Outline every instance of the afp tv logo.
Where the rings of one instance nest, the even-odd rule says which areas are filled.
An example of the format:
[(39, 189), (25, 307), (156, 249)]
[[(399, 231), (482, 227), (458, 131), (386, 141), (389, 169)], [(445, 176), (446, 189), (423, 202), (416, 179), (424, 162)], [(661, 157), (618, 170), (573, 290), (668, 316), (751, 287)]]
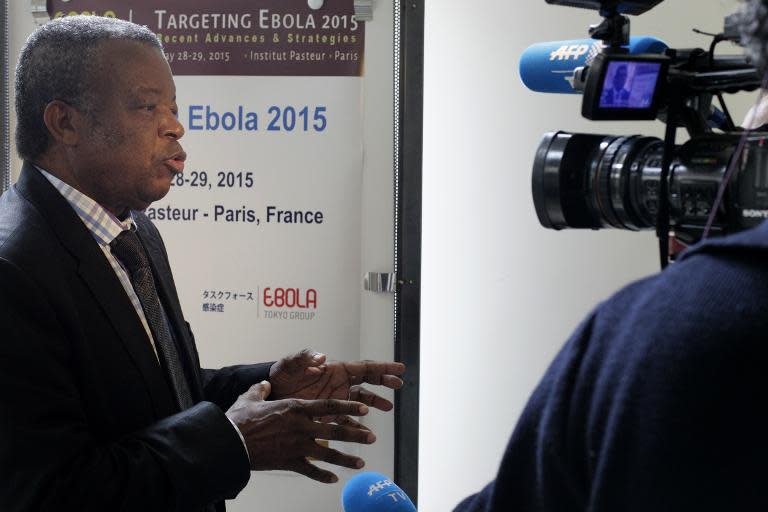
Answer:
[(313, 320), (316, 318), (318, 306), (318, 293), (316, 289), (312, 288), (284, 287), (266, 287), (263, 291), (261, 300), (264, 307), (264, 317), (268, 319), (289, 320)]
[(578, 61), (586, 55), (585, 62), (587, 64), (591, 63), (594, 59), (603, 49), (603, 44), (599, 42), (596, 42), (592, 44), (570, 44), (562, 45), (550, 53), (550, 61)]

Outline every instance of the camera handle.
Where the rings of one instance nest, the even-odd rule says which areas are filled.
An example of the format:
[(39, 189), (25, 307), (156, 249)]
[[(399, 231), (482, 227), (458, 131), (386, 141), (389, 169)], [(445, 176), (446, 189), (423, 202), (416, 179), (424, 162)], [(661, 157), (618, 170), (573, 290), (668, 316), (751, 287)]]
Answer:
[(590, 37), (598, 40), (602, 40), (605, 46), (605, 51), (611, 53), (626, 53), (627, 51), (625, 47), (629, 45), (630, 37), (630, 21), (628, 17), (620, 14), (615, 6), (611, 7), (604, 7), (599, 13), (605, 18), (601, 23), (590, 26), (589, 31)]

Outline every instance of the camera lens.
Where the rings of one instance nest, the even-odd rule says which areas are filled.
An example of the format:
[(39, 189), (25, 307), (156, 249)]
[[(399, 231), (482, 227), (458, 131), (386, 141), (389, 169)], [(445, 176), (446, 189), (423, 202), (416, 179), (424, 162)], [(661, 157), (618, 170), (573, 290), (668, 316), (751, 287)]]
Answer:
[(537, 150), (533, 168), (532, 188), (535, 207), (540, 223), (545, 227), (553, 229), (577, 228), (586, 229), (613, 228), (635, 230), (653, 228), (658, 210), (658, 190), (663, 142), (653, 137), (576, 134), (565, 132), (554, 132), (545, 135)]

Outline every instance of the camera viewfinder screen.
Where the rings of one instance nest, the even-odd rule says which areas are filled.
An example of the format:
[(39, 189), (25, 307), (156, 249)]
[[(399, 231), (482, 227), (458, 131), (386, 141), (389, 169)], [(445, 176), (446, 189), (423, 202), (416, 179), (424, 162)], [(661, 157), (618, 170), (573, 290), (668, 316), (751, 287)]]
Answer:
[(654, 97), (661, 69), (661, 64), (656, 62), (630, 61), (610, 61), (606, 72), (599, 104), (600, 108), (615, 109), (648, 109), (652, 107)]

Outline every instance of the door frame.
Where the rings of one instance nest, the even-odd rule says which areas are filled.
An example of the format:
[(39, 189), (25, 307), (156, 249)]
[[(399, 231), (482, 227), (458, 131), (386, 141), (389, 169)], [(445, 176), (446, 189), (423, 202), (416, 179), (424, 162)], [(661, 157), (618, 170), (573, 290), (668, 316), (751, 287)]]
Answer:
[(395, 355), (397, 360), (406, 364), (405, 386), (397, 393), (395, 412), (395, 480), (416, 504), (418, 495), (420, 324), (422, 174), (423, 71), (424, 67), (424, 0), (396, 0), (395, 5), (395, 160), (395, 272), (398, 282), (395, 298)]

